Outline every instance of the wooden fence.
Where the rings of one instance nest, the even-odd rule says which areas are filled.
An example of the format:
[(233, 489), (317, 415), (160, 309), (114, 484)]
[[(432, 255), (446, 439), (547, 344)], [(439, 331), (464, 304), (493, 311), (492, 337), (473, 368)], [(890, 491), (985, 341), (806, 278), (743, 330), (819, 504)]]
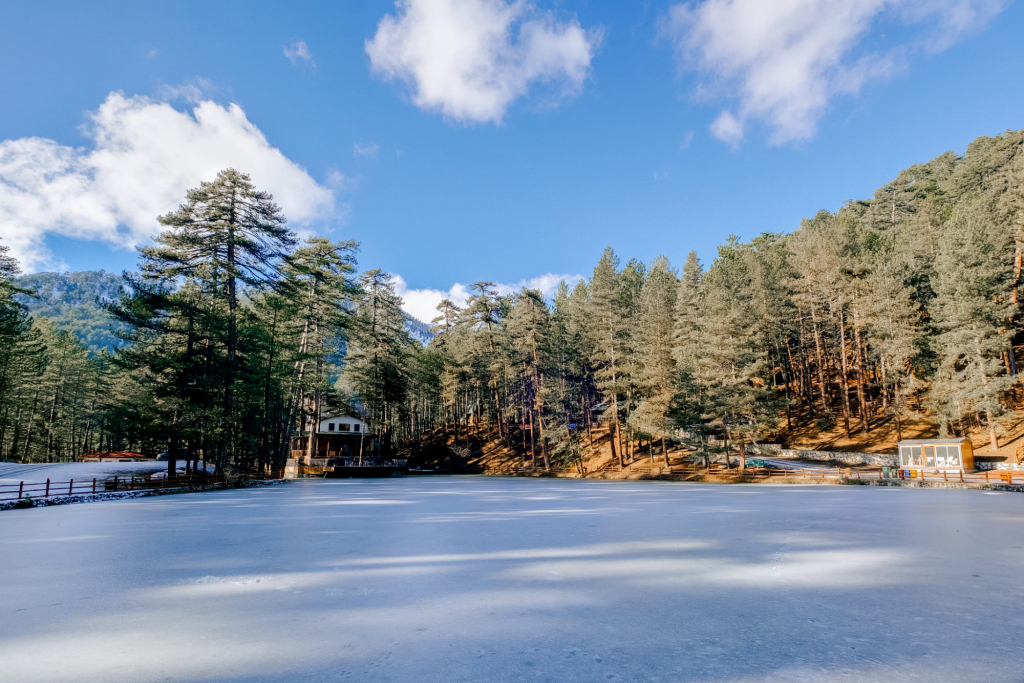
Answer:
[[(20, 482), (16, 484), (0, 484), (0, 501), (46, 498), (121, 491), (136, 491), (220, 483), (226, 481), (222, 475), (203, 473), (169, 478), (117, 477), (110, 479), (89, 479), (58, 482), (48, 479), (44, 482)], [(882, 468), (847, 468), (783, 469), (760, 467), (734, 468), (728, 469), (721, 465), (710, 468), (682, 466), (644, 466), (634, 463), (632, 471), (652, 475), (678, 475), (687, 476), (706, 475), (722, 478), (754, 477), (768, 479), (793, 479), (809, 482), (846, 479), (885, 480), (886, 474)], [(989, 471), (980, 472), (907, 470), (891, 468), (887, 478), (937, 482), (976, 483), (1024, 483), (1024, 473), (1009, 471)], [(489, 474), (525, 474), (544, 473), (543, 468), (534, 469), (529, 466), (514, 466), (506, 468), (489, 470)], [(552, 467), (551, 474), (579, 474), (575, 468)], [(258, 475), (239, 475), (243, 479), (265, 478)]]
[[(857, 480), (914, 480), (930, 482), (981, 483), (1024, 483), (1024, 473), (1008, 471), (965, 472), (961, 471), (927, 471), (919, 469), (907, 469), (872, 467), (833, 467), (790, 469), (762, 467), (728, 468), (719, 464), (710, 468), (675, 465), (669, 466), (634, 463), (631, 468), (623, 468), (636, 473), (652, 475), (713, 476), (717, 478), (742, 477), (751, 477), (771, 479), (795, 479), (809, 482), (846, 479)], [(492, 474), (523, 474), (544, 473), (542, 466), (535, 469), (527, 465), (518, 465), (487, 471)], [(575, 468), (552, 467), (550, 473), (555, 474), (579, 474)], [(612, 470), (606, 466), (598, 471)]]

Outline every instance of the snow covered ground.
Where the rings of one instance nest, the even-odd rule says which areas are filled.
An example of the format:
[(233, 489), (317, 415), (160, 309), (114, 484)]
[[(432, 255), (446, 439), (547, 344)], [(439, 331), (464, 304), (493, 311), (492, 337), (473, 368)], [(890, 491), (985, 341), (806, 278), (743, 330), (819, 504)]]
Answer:
[[(166, 477), (167, 462), (82, 462), (60, 463), (36, 463), (24, 464), (0, 462), (0, 484), (16, 484), (20, 481), (36, 483), (43, 482), (48, 478), (53, 482), (86, 481), (93, 479), (111, 479), (115, 476), (124, 477), (138, 477), (159, 478)], [(176, 468), (179, 473), (185, 473), (185, 461), (178, 461)], [(214, 472), (215, 468), (214, 464), (206, 464), (207, 472)]]
[(5, 578), (0, 584), (0, 678), (21, 683), (172, 681), (264, 682), (395, 681), (421, 683), (500, 681), (706, 681), (714, 683), (872, 681), (1022, 681), (1023, 661), (1024, 494), (877, 487), (692, 485), (679, 483), (450, 477), (412, 477), (386, 480), (299, 480), (284, 486), (0, 512), (0, 550)]
[(81, 462), (59, 463), (33, 463), (25, 464), (0, 462), (0, 484), (16, 484), (20, 481), (31, 482), (43, 482), (48, 478), (55, 482), (67, 482), (72, 479), (79, 481), (113, 478), (115, 476), (145, 476), (160, 471), (167, 471), (167, 462)]
[(776, 469), (782, 469), (799, 470), (804, 469), (817, 471), (824, 469), (827, 473), (833, 470), (842, 468), (836, 463), (816, 462), (812, 461), (782, 458), (760, 457), (757, 456), (748, 458), (748, 462), (754, 460), (764, 462), (768, 467)]

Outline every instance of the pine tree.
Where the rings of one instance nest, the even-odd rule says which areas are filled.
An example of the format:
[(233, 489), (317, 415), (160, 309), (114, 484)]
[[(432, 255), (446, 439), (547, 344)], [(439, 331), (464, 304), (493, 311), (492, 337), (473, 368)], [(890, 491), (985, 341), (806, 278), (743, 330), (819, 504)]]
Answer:
[[(552, 392), (548, 383), (550, 359), (550, 313), (539, 291), (524, 289), (516, 298), (508, 317), (508, 330), (514, 355), (512, 363), (520, 369), (520, 380), (525, 387), (527, 415), (532, 441), (533, 437), (533, 425), (537, 425), (537, 436), (545, 471), (550, 471), (550, 446), (545, 417)], [(531, 452), (535, 452), (536, 444), (531, 444)]]
[(741, 244), (736, 237), (730, 237), (728, 244), (719, 248), (718, 257), (703, 280), (704, 292), (702, 315), (707, 344), (698, 362), (703, 366), (700, 373), (715, 377), (708, 389), (707, 414), (711, 424), (723, 430), (727, 443), (738, 444), (740, 468), (745, 468), (745, 443), (755, 443), (760, 435), (773, 430), (777, 422), (780, 403), (774, 390), (767, 386), (766, 380), (771, 372), (767, 350), (759, 334), (751, 275), (744, 252), (749, 248)]
[(274, 285), (280, 278), (280, 264), (288, 249), (295, 244), (294, 235), (286, 228), (286, 220), (270, 194), (256, 189), (248, 175), (229, 168), (219, 173), (214, 181), (204, 183), (186, 193), (186, 201), (178, 210), (157, 218), (168, 229), (156, 238), (156, 246), (140, 249), (143, 256), (142, 271), (146, 279), (173, 282), (185, 277), (201, 284), (206, 295), (226, 307), (226, 329), (222, 332), (225, 351), (224, 410), (226, 438), (222, 444), (225, 458), (232, 454), (236, 435), (234, 393), (238, 364), (238, 331), (239, 283), (256, 290)]
[(471, 352), (472, 357), (478, 361), (474, 369), (476, 376), (476, 401), (478, 415), (482, 417), (484, 403), (491, 402), (493, 423), (497, 426), (499, 436), (504, 438), (503, 409), (499, 394), (499, 389), (503, 371), (499, 350), (500, 342), (496, 337), (500, 324), (500, 309), (501, 303), (493, 282), (481, 281), (473, 284), (470, 289), (477, 293), (470, 296), (462, 310), (462, 323), (469, 328), (467, 338), (480, 347)]
[[(288, 421), (290, 427), (294, 412), (304, 408), (303, 421), (309, 425), (306, 449), (308, 458), (316, 457), (316, 428), (319, 424), (326, 394), (330, 392), (328, 372), (330, 355), (338, 353), (345, 340), (351, 306), (359, 291), (354, 275), (357, 244), (353, 241), (334, 243), (324, 237), (310, 237), (287, 258), (283, 271), (284, 279), (279, 289), (291, 305), (291, 320), (294, 334), (298, 336), (294, 367), (292, 407)], [(273, 364), (273, 350), (267, 362)]]
[(846, 259), (846, 237), (835, 216), (823, 211), (818, 213), (813, 220), (804, 220), (799, 231), (788, 240), (793, 256), (793, 264), (799, 276), (795, 284), (795, 302), (804, 316), (809, 317), (814, 338), (817, 373), (823, 409), (828, 416), (832, 413), (826, 385), (831, 382), (825, 371), (830, 354), (830, 344), (842, 361), (835, 387), (839, 394), (845, 437), (850, 438), (850, 408), (846, 354), (845, 309), (848, 299), (845, 269)]
[(640, 295), (640, 319), (634, 336), (639, 360), (639, 376), (640, 402), (632, 417), (637, 429), (650, 440), (660, 440), (662, 453), (667, 468), (668, 462), (666, 438), (671, 432), (669, 411), (676, 392), (676, 369), (673, 355), (675, 331), (674, 327), (678, 290), (678, 279), (667, 258), (659, 256), (652, 264), (643, 283)]
[(624, 393), (625, 423), (628, 427), (627, 432), (625, 454), (631, 461), (634, 457), (636, 448), (636, 436), (631, 418), (639, 388), (641, 365), (640, 356), (641, 336), (639, 330), (641, 319), (641, 293), (646, 276), (646, 268), (640, 261), (634, 258), (629, 261), (620, 273), (619, 298), (619, 322), (622, 347), (619, 368), (619, 384)]
[(395, 293), (393, 276), (378, 269), (373, 269), (363, 273), (359, 278), (361, 292), (356, 298), (356, 312), (351, 324), (351, 330), (345, 361), (344, 378), (365, 408), (370, 424), (377, 436), (377, 448), (382, 454), (391, 452), (393, 432), (408, 391), (408, 377), (406, 363), (406, 350), (412, 342), (404, 328), (405, 317), (401, 309), (402, 299)]
[(623, 390), (621, 378), (623, 358), (621, 300), (621, 283), (618, 270), (619, 260), (609, 246), (604, 252), (593, 273), (589, 287), (591, 324), (589, 328), (592, 339), (594, 354), (593, 358), (598, 386), (604, 394), (608, 403), (611, 420), (611, 445), (613, 458), (617, 457), (620, 468), (625, 465), (621, 446), (619, 397)]
[[(1013, 385), (1013, 378), (1005, 373), (1002, 356), (1009, 344), (1010, 336), (1001, 333), (1014, 305), (1009, 296), (1011, 261), (1005, 257), (1012, 248), (1007, 233), (992, 229), (992, 215), (984, 202), (976, 198), (961, 203), (947, 224), (936, 263), (936, 297), (934, 314), (940, 333), (937, 341), (941, 363), (930, 397), (939, 414), (947, 419), (956, 414), (970, 411), (984, 414), (987, 420), (992, 451), (998, 450), (995, 418), (1002, 413), (1001, 396)], [(939, 426), (945, 431), (945, 418)]]
[(896, 420), (897, 440), (902, 440), (902, 423), (910, 414), (908, 399), (920, 386), (913, 373), (915, 357), (919, 354), (918, 341), (921, 337), (920, 306), (914, 299), (914, 289), (907, 283), (912, 274), (910, 261), (896, 249), (894, 239), (879, 245), (872, 257), (873, 263), (866, 283), (867, 291), (864, 303), (865, 315), (872, 347), (881, 374), (881, 393), (885, 410)]
[(705, 467), (710, 464), (709, 457), (705, 416), (709, 414), (708, 391), (715, 377), (708, 364), (700, 361), (706, 356), (705, 346), (707, 339), (702, 329), (701, 312), (703, 308), (702, 284), (704, 277), (704, 271), (695, 251), (690, 251), (684, 265), (677, 292), (673, 349), (673, 358), (677, 371), (677, 381), (676, 394), (671, 409), (675, 424), (686, 435), (684, 439), (704, 456)]

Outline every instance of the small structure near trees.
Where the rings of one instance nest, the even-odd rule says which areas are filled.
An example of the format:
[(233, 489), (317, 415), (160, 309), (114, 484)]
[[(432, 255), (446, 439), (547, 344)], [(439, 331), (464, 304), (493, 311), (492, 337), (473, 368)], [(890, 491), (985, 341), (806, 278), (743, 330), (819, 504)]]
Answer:
[(936, 438), (934, 439), (908, 439), (899, 442), (899, 464), (902, 469), (973, 471), (975, 467), (972, 442), (966, 438)]
[(300, 458), (307, 456), (311, 459), (347, 456), (359, 456), (362, 450), (368, 456), (374, 448), (373, 436), (369, 433), (367, 423), (359, 417), (348, 413), (342, 413), (336, 415), (323, 417), (317, 425), (316, 431), (311, 435), (307, 429), (300, 435), (292, 438), (292, 458)]
[(390, 458), (380, 452), (380, 443), (363, 419), (350, 413), (342, 413), (334, 416), (323, 417), (317, 425), (316, 431), (311, 435), (308, 430), (292, 439), (291, 457), (286, 463), (285, 478), (312, 476), (320, 477), (387, 476), (407, 470), (407, 460)]
[(154, 460), (154, 458), (141, 453), (128, 451), (105, 451), (101, 452), (94, 452), (81, 455), (78, 459), (83, 462), (133, 462)]

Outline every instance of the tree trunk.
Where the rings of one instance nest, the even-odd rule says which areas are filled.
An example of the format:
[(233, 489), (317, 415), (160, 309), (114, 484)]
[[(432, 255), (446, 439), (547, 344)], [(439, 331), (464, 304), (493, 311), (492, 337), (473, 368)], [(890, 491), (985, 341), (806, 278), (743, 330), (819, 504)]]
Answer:
[(991, 411), (986, 411), (986, 418), (988, 422), (991, 448), (993, 453), (998, 451), (998, 446), (995, 423)]
[(35, 423), (35, 413), (37, 405), (39, 391), (37, 388), (34, 394), (32, 408), (29, 414), (29, 419), (25, 441), (23, 461), (27, 461), (28, 457), (34, 423)]
[(859, 310), (856, 304), (856, 299), (855, 297), (854, 310), (854, 341), (856, 349), (857, 390), (862, 432), (866, 434), (870, 432), (868, 412), (865, 394), (864, 377), (865, 373), (864, 368), (863, 348), (861, 343)]
[(610, 434), (611, 438), (612, 454), (613, 458), (616, 457), (616, 447), (618, 444), (618, 459), (620, 470), (625, 466), (624, 455), (622, 451), (622, 447), (620, 426), (617, 418), (614, 423), (614, 429)]
[(536, 470), (537, 466), (536, 449), (536, 444), (534, 436), (533, 422), (534, 422), (533, 410), (532, 408), (528, 410), (530, 442), (530, 447), (531, 463), (532, 469)]
[[(984, 357), (980, 345), (980, 340), (976, 336), (974, 339), (976, 347), (977, 359), (976, 367), (977, 366), (981, 381), (984, 386), (988, 386), (988, 379), (984, 371)], [(990, 410), (986, 410), (986, 417), (988, 421), (991, 448), (992, 452), (998, 451), (998, 446), (995, 428), (995, 423), (992, 418), (992, 414)]]
[(851, 439), (850, 428), (850, 408), (848, 378), (848, 368), (845, 338), (845, 318), (841, 307), (840, 306), (839, 316), (839, 320), (841, 363), (842, 372), (840, 384), (841, 395), (843, 404), (844, 420), (844, 432), (847, 439)]
[(731, 469), (730, 447), (731, 441), (729, 428), (726, 425), (725, 430), (724, 449), (726, 465), (726, 469)]
[(815, 342), (817, 361), (817, 371), (819, 383), (819, 389), (823, 406), (823, 410), (827, 413), (831, 413), (831, 407), (826, 394), (826, 385), (824, 375), (824, 363), (822, 353), (822, 347), (819, 330), (817, 324), (814, 306), (810, 307), (812, 319), (812, 326)]

